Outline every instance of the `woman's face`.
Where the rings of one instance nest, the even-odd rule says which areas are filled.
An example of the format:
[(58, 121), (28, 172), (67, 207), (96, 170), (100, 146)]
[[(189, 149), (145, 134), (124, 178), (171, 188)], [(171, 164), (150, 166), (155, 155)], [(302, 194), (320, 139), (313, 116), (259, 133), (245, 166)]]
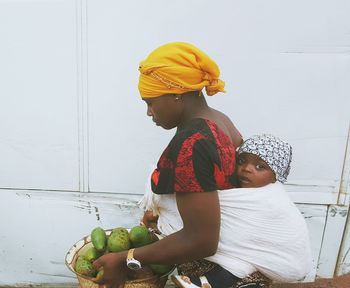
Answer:
[(266, 162), (256, 155), (249, 153), (242, 153), (237, 156), (237, 167), (236, 165), (238, 180), (241, 188), (249, 188), (262, 187), (276, 181), (275, 174)]
[(174, 128), (178, 126), (181, 120), (182, 111), (183, 107), (182, 102), (178, 95), (172, 94), (168, 94), (159, 97), (153, 98), (147, 98), (143, 99), (147, 105), (147, 115), (152, 117), (153, 122), (158, 126), (160, 126), (168, 130)]

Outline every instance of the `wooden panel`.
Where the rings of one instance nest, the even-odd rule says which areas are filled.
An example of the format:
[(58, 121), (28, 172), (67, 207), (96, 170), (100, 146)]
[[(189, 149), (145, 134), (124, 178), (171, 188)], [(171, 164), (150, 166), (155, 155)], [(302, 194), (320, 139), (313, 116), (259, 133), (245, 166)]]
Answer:
[(308, 274), (304, 280), (304, 282), (313, 282), (317, 274), (317, 269), (322, 241), (323, 233), (325, 225), (327, 212), (327, 205), (315, 205), (299, 204), (298, 207), (305, 219), (308, 227), (311, 245), (313, 261), (313, 267), (309, 274)]
[(318, 263), (317, 276), (321, 278), (332, 278), (335, 272), (338, 256), (342, 242), (345, 225), (348, 213), (348, 207), (344, 206), (330, 205), (328, 208), (327, 216), (320, 255)]
[(75, 1), (66, 0), (54, 1), (8, 1), (0, 1), (0, 32), (1, 36), (0, 55), (0, 76), (1, 80), (0, 91), (0, 130), (1, 134), (0, 149), (0, 187), (14, 188), (60, 190), (77, 190), (79, 186), (78, 123), (77, 72), (77, 62), (76, 5)]
[[(133, 195), (104, 193), (84, 193), (37, 191), (29, 191), (3, 190), (0, 205), (0, 215), (2, 219), (11, 219), (2, 223), (0, 237), (2, 243), (0, 268), (1, 284), (11, 285), (21, 283), (69, 283), (75, 281), (74, 275), (65, 267), (64, 256), (68, 250), (75, 242), (91, 232), (94, 227), (100, 226), (106, 229), (122, 226), (131, 227), (138, 224), (143, 212), (136, 206), (141, 197)], [(305, 281), (312, 281), (316, 274), (317, 265), (326, 217), (327, 207), (323, 205), (305, 205), (297, 205), (306, 220), (309, 228), (312, 247), (313, 263), (313, 269)], [(30, 219), (30, 223), (35, 223), (35, 225), (30, 225), (23, 219)], [(17, 216), (20, 210), (21, 218)], [(10, 207), (7, 203), (12, 203)]]
[(80, 239), (89, 234), (94, 227), (113, 228), (121, 226), (132, 227), (138, 224), (141, 217), (142, 212), (137, 206), (138, 197), (131, 195), (121, 195), (97, 193), (85, 193), (37, 191), (1, 190), (0, 211), (1, 223), (0, 236), (1, 241), (0, 258), (0, 285), (14, 285), (21, 286), (36, 283), (67, 283), (76, 282), (76, 277), (64, 264), (65, 255), (71, 246)]

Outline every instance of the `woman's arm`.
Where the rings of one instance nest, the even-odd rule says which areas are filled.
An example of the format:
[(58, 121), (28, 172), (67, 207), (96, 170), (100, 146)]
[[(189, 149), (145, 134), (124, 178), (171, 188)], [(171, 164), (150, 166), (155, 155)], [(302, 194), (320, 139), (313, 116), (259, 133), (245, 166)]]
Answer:
[[(220, 209), (218, 195), (216, 191), (212, 192), (192, 193), (177, 193), (176, 197), (178, 209), (182, 218), (184, 226), (181, 230), (168, 236), (163, 239), (152, 244), (135, 249), (134, 254), (134, 258), (140, 261), (143, 265), (155, 263), (156, 264), (179, 264), (206, 257), (213, 255), (216, 251), (219, 239), (220, 225)], [(95, 282), (101, 284), (105, 284), (109, 287), (117, 287), (125, 281), (124, 277), (126, 269), (126, 251), (119, 253), (110, 253), (101, 257), (94, 262), (95, 268), (104, 267), (104, 277), (100, 280)]]
[(184, 226), (181, 230), (159, 241), (147, 246), (137, 248), (134, 253), (135, 258), (144, 264), (156, 263), (167, 264), (178, 264), (197, 259), (201, 259), (215, 254), (218, 245), (220, 226), (220, 215), (219, 202), (217, 192), (207, 192), (205, 193), (177, 193), (176, 197), (178, 207)]

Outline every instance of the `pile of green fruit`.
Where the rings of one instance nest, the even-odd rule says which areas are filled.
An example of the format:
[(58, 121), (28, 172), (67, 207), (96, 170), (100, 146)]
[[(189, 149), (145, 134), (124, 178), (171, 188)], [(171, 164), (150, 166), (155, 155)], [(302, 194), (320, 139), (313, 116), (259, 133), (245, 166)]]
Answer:
[[(136, 248), (150, 244), (158, 240), (158, 237), (144, 226), (134, 226), (129, 232), (126, 228), (120, 227), (116, 228), (111, 231), (110, 235), (107, 235), (105, 230), (100, 227), (97, 227), (92, 230), (90, 235), (93, 246), (77, 257), (74, 267), (76, 272), (77, 273), (86, 277), (95, 278), (100, 278), (103, 274), (103, 269), (97, 271), (92, 264), (95, 260), (106, 253), (126, 251), (132, 248)], [(173, 265), (150, 264), (137, 271), (130, 270), (128, 276), (129, 280), (144, 278), (155, 275), (162, 275), (173, 269)]]

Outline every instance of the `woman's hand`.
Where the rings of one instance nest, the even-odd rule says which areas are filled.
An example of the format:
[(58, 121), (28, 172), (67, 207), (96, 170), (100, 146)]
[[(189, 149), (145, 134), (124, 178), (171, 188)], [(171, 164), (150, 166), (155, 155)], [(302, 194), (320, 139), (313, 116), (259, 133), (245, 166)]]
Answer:
[(123, 252), (119, 253), (108, 253), (100, 257), (93, 262), (93, 266), (98, 270), (103, 267), (104, 272), (102, 277), (98, 279), (96, 278), (92, 281), (100, 285), (106, 285), (107, 288), (118, 288), (123, 286), (125, 282), (128, 269), (126, 265), (126, 253)]

